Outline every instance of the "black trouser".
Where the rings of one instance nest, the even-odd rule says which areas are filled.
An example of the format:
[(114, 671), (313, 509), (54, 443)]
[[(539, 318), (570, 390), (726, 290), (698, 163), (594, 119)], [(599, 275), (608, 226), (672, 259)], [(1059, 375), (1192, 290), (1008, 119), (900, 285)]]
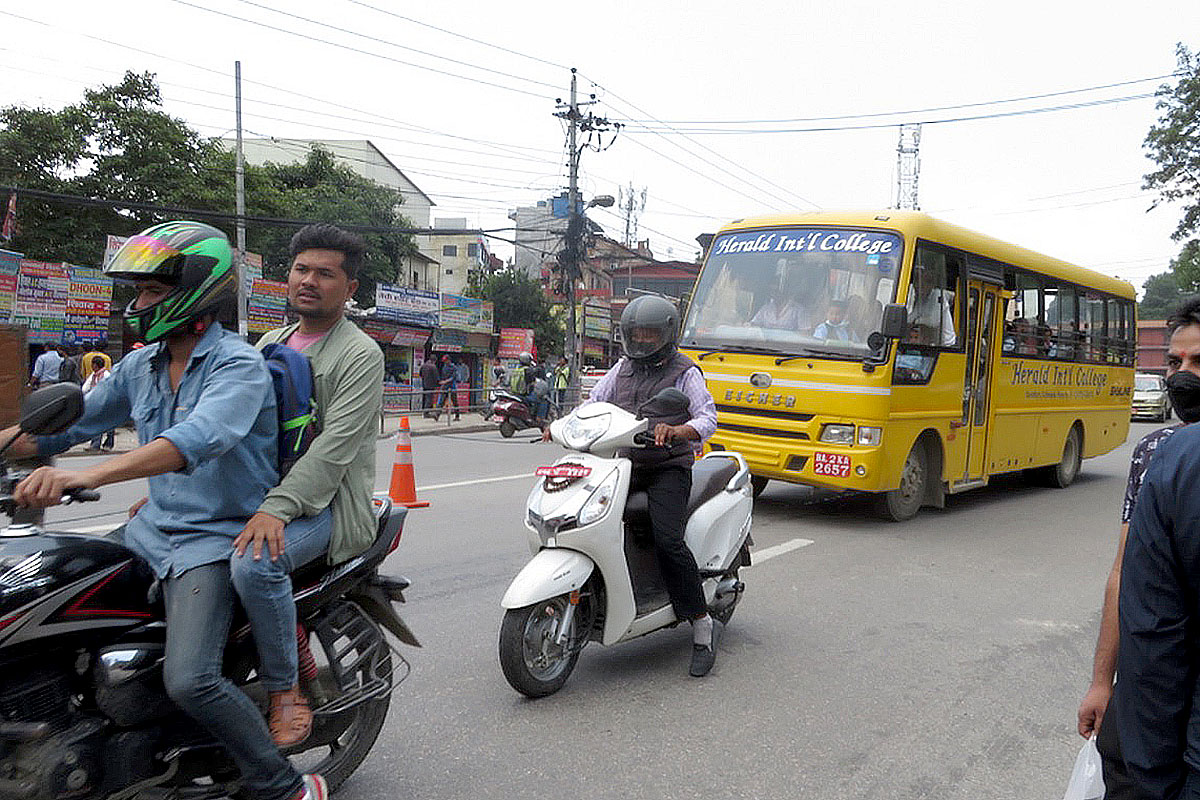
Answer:
[(1102, 770), (1105, 789), (1105, 800), (1151, 800), (1151, 795), (1142, 790), (1127, 773), (1121, 749), (1115, 698), (1110, 701), (1104, 715), (1096, 743), (1102, 762)]
[(635, 465), (631, 480), (631, 491), (646, 491), (649, 513), (658, 562), (677, 617), (690, 620), (703, 616), (707, 610), (701, 586), (699, 572), (694, 556), (684, 541), (687, 503), (692, 483), (691, 469), (683, 466), (653, 467), (640, 467)]

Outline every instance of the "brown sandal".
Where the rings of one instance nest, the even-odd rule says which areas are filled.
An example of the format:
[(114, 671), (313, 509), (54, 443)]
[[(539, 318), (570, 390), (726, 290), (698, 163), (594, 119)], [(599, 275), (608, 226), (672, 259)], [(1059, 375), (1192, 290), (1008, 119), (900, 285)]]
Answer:
[(300, 744), (311, 734), (313, 717), (309, 702), (297, 685), (288, 690), (276, 692), (269, 692), (269, 709), (268, 726), (273, 741), (279, 748), (287, 748)]

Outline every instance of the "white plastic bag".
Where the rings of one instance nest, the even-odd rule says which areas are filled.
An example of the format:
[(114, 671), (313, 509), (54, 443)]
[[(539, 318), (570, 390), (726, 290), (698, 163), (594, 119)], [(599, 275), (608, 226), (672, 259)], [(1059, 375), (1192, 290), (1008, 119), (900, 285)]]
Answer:
[(1100, 756), (1097, 749), (1094, 735), (1082, 747), (1077, 757), (1063, 800), (1100, 800), (1105, 794)]

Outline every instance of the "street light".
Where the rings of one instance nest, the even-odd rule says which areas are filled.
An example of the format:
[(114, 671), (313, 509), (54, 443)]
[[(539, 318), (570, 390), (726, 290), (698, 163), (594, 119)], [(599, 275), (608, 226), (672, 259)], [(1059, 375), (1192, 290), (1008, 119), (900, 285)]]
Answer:
[(616, 202), (614, 197), (610, 195), (601, 195), (595, 197), (587, 203), (586, 208), (597, 207), (612, 207)]

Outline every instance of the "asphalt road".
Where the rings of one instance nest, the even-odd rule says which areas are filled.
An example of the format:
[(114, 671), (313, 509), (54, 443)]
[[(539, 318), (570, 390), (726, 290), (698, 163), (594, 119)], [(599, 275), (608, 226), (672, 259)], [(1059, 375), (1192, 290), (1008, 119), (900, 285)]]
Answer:
[[(722, 640), (714, 673), (700, 681), (686, 676), (691, 636), (685, 628), (664, 631), (610, 649), (589, 644), (565, 689), (548, 699), (526, 701), (505, 683), (496, 656), (503, 590), (529, 556), (520, 520), (533, 466), (552, 461), (559, 449), (492, 433), (421, 437), (414, 442), (417, 483), (431, 508), (410, 512), (401, 546), (384, 567), (414, 580), (402, 613), (425, 646), (406, 652), (414, 671), (394, 695), (389, 719), (376, 749), (340, 794), (343, 799), (505, 797), (691, 798), (704, 796), (770, 798), (1060, 798), (1081, 741), (1074, 731), (1075, 709), (1088, 681), (1104, 580), (1114, 554), (1120, 502), (1132, 444), (1156, 426), (1138, 423), (1123, 448), (1087, 462), (1077, 483), (1066, 491), (1033, 487), (1018, 478), (1001, 478), (985, 489), (950, 498), (944, 511), (927, 510), (900, 525), (873, 519), (862, 500), (818, 498), (800, 487), (772, 483), (756, 503), (753, 533), (758, 549), (812, 541), (742, 572), (748, 590)], [(120, 521), (120, 511), (141, 494), (137, 486), (107, 488), (101, 504), (54, 509), (50, 518), (93, 529)], [(386, 486), (391, 464), (390, 441), (379, 443), (379, 489)]]

